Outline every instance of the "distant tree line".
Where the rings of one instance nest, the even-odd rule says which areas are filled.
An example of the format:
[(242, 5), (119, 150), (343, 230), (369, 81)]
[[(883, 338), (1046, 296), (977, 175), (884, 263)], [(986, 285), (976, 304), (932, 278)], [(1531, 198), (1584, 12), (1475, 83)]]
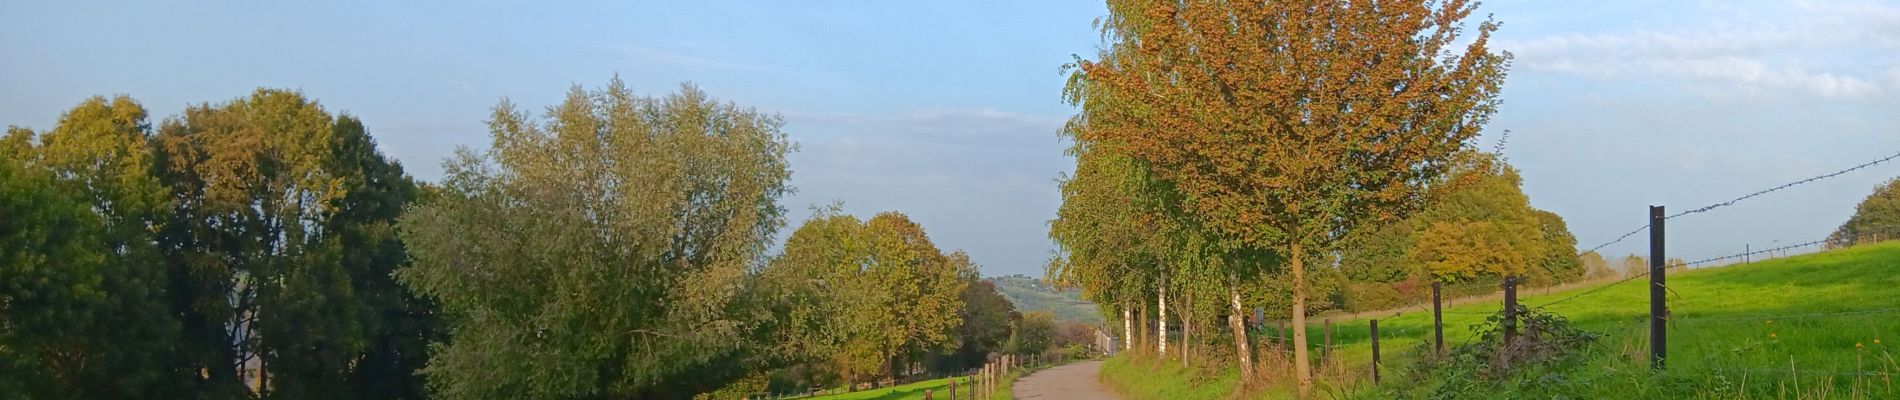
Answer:
[(293, 91), (265, 89), (221, 103), (195, 105), (154, 125), (143, 107), (127, 96), (90, 98), (65, 113), (50, 131), (12, 127), (0, 141), (0, 398), (63, 399), (98, 398), (664, 398), (713, 397), (842, 385), (972, 369), (998, 353), (1037, 354), (1070, 342), (1047, 314), (1019, 315), (963, 252), (938, 250), (918, 224), (899, 212), (885, 212), (865, 220), (823, 207), (791, 233), (780, 254), (767, 254), (784, 222), (791, 144), (778, 117), (715, 100), (691, 85), (662, 97), (635, 96), (618, 78), (601, 90), (572, 89), (561, 103), (532, 114), (504, 100), (487, 120), (493, 143), (484, 150), (458, 149), (437, 183), (418, 183), (379, 149), (364, 123)]

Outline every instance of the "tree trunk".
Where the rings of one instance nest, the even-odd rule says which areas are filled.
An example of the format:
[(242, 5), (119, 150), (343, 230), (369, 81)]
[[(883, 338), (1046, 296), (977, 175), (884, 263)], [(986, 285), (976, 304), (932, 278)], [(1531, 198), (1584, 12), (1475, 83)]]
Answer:
[(1194, 327), (1192, 323), (1194, 306), (1192, 290), (1184, 296), (1185, 310), (1180, 313), (1183, 332), (1183, 339), (1180, 343), (1181, 358), (1183, 367), (1190, 367), (1189, 357), (1191, 353), (1192, 335)]
[(1243, 316), (1239, 290), (1239, 280), (1236, 274), (1231, 281), (1229, 288), (1230, 306), (1229, 325), (1233, 332), (1237, 358), (1241, 375), (1241, 383), (1243, 387), (1251, 385), (1255, 378), (1251, 353), (1242, 320)]
[(1299, 397), (1306, 398), (1310, 392), (1312, 385), (1312, 379), (1308, 355), (1305, 317), (1307, 290), (1304, 278), (1304, 259), (1301, 245), (1296, 242), (1291, 247), (1291, 254), (1292, 260), (1291, 267), (1293, 283), (1292, 298), (1292, 322), (1294, 354)]
[(1165, 358), (1167, 354), (1167, 321), (1168, 317), (1167, 310), (1167, 275), (1164, 273), (1158, 287), (1157, 302), (1157, 321), (1156, 325), (1157, 345), (1157, 352), (1160, 356)]
[(1150, 313), (1150, 309), (1148, 305), (1145, 301), (1140, 301), (1141, 306), (1138, 315), (1138, 321), (1140, 328), (1138, 331), (1141, 337), (1140, 343), (1137, 348), (1145, 351), (1147, 343), (1150, 343), (1149, 338), (1151, 330), (1151, 326), (1149, 317)]
[(1133, 307), (1124, 304), (1123, 311), (1124, 333), (1123, 338), (1124, 350), (1133, 350), (1134, 343), (1132, 313)]

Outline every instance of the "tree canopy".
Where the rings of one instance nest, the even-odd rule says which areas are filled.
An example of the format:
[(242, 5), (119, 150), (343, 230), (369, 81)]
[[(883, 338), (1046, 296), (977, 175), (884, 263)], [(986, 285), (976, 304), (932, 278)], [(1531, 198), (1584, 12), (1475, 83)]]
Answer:
[(1875, 188), (1874, 192), (1861, 201), (1856, 207), (1854, 214), (1833, 233), (1829, 236), (1829, 241), (1837, 245), (1850, 245), (1874, 241), (1900, 239), (1900, 178), (1894, 178)]
[[(1339, 239), (1366, 223), (1399, 219), (1424, 206), (1424, 188), (1448, 170), (1452, 156), (1466, 147), (1493, 114), (1509, 55), (1490, 52), (1487, 40), (1498, 24), (1487, 21), (1478, 26), (1476, 37), (1464, 37), (1463, 22), (1476, 7), (1467, 1), (1390, 3), (1331, 1), (1219, 3), (1113, 0), (1102, 24), (1104, 44), (1093, 60), (1079, 60), (1067, 90), (1070, 101), (1083, 109), (1074, 119), (1078, 140), (1106, 146), (1147, 163), (1158, 178), (1172, 183), (1183, 195), (1182, 208), (1221, 241), (1241, 247), (1287, 254), (1294, 324), (1302, 326), (1305, 315), (1305, 256), (1331, 252)], [(1311, 387), (1304, 330), (1295, 330), (1296, 369), (1302, 393)]]
[(434, 393), (449, 398), (508, 398), (681, 396), (718, 387), (744, 370), (731, 365), (747, 358), (748, 321), (740, 310), (748, 274), (784, 221), (777, 200), (790, 191), (785, 156), (790, 149), (779, 118), (714, 100), (690, 84), (665, 97), (637, 97), (617, 78), (603, 89), (589, 91), (576, 86), (538, 121), (506, 100), (496, 107), (489, 122), (494, 144), (484, 152), (462, 149), (446, 163), (441, 195), (403, 215), (399, 233), (417, 261), (397, 274), (402, 282), (440, 303), (453, 340), (438, 345), (426, 373)]

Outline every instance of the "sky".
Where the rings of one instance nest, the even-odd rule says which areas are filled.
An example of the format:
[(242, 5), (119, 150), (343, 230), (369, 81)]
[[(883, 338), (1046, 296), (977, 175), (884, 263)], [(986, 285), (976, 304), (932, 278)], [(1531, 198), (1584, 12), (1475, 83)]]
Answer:
[[(1060, 203), (1056, 180), (1074, 166), (1056, 130), (1075, 110), (1061, 101), (1062, 65), (1092, 54), (1100, 43), (1092, 22), (1106, 13), (1102, 3), (1073, 1), (759, 2), (348, 2), (73, 2), (0, 2), (0, 112), (0, 124), (49, 130), (62, 111), (93, 95), (128, 94), (145, 104), (157, 120), (197, 103), (228, 101), (260, 87), (299, 89), (331, 110), (361, 117), (385, 151), (423, 181), (441, 177), (440, 161), (457, 147), (486, 148), (488, 111), (504, 98), (532, 110), (556, 104), (574, 84), (596, 89), (617, 75), (642, 95), (664, 95), (688, 81), (722, 100), (785, 117), (784, 131), (800, 148), (790, 158), (796, 194), (786, 198), (788, 233), (816, 206), (842, 201), (845, 211), (865, 217), (880, 211), (902, 211), (923, 225), (940, 248), (966, 250), (988, 275), (1040, 275), (1054, 248), (1045, 233)], [(1645, 224), (1648, 204), (1684, 211), (1900, 152), (1900, 2), (1609, 1), (1567, 2), (1496, 0), (1478, 10), (1504, 23), (1492, 45), (1515, 56), (1500, 107), (1479, 144), (1491, 149), (1508, 129), (1505, 155), (1522, 171), (1532, 205), (1563, 215), (1585, 249)], [(1875, 186), (1900, 174), (1900, 160), (1668, 221), (1669, 256), (1691, 260), (1825, 238)], [(1647, 252), (1641, 235), (1603, 249), (1610, 255)]]

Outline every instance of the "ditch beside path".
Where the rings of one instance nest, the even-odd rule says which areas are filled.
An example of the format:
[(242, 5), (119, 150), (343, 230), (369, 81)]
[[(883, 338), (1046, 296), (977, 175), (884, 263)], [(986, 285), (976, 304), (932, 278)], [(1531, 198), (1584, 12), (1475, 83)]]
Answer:
[(1119, 398), (1098, 380), (1098, 373), (1104, 361), (1097, 360), (1072, 363), (1054, 367), (1033, 373), (1018, 380), (1012, 386), (1012, 397), (1021, 400), (1033, 399), (1040, 400), (1066, 399), (1087, 400), (1115, 400)]

